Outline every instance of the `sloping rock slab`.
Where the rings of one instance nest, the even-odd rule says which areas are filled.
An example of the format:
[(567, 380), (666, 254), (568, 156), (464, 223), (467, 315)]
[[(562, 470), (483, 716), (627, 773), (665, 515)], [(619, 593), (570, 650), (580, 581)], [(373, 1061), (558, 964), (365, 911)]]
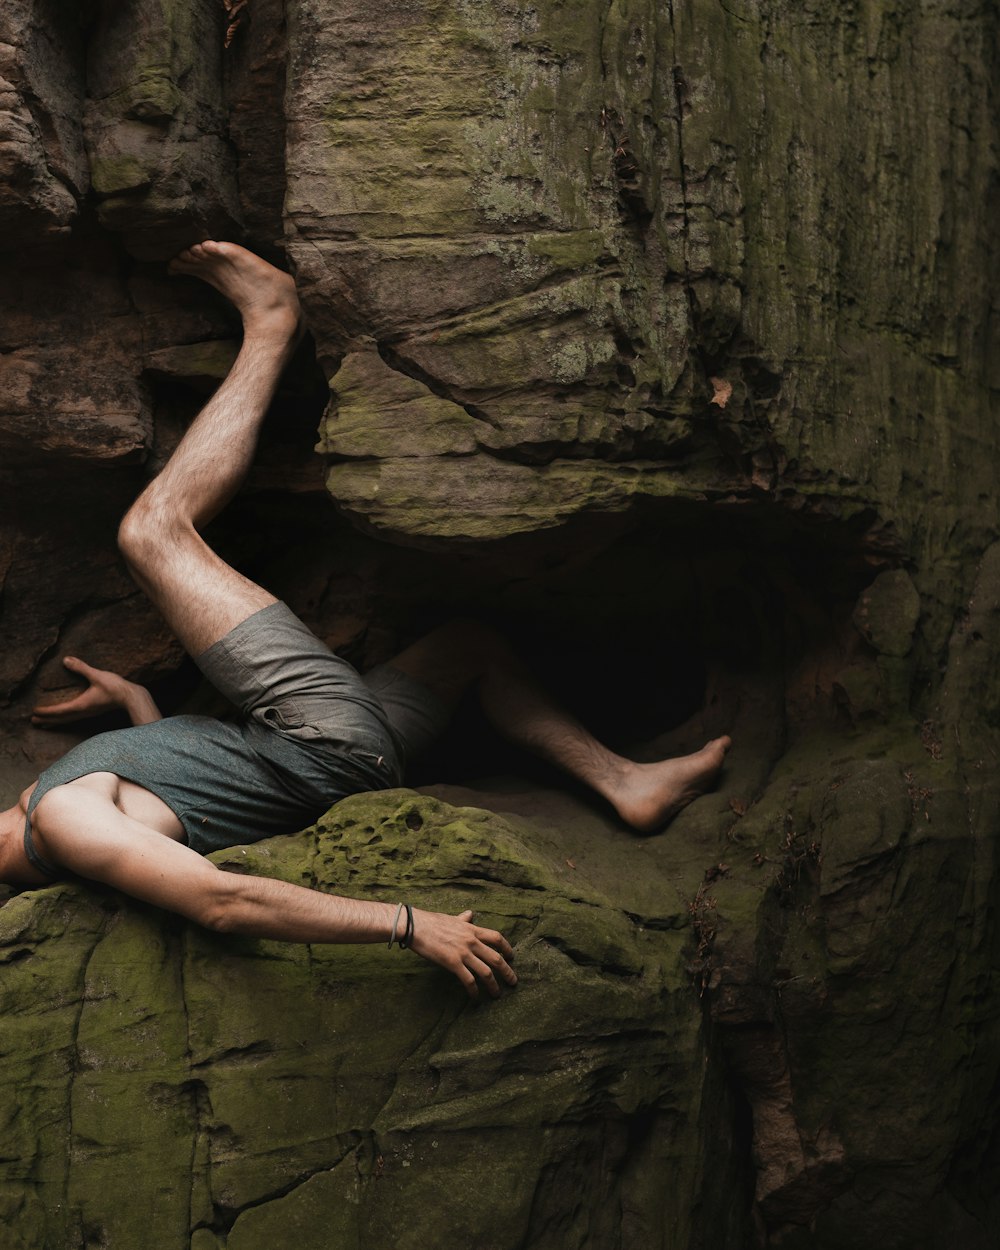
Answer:
[(607, 1246), (661, 1246), (664, 1229), (679, 1222), (677, 1245), (688, 1244), (702, 1183), (701, 1115), (707, 1078), (697, 1000), (687, 973), (689, 918), (677, 892), (664, 882), (662, 914), (641, 924), (575, 872), (544, 833), (533, 847), (501, 817), (397, 790), (342, 802), (306, 834), (235, 849), (217, 857), (227, 870), (265, 873), (325, 890), (459, 911), (467, 907), (513, 940), (520, 985), (501, 999), (476, 1008), (449, 975), (408, 953), (373, 947), (313, 947), (218, 937), (94, 889), (66, 883), (14, 898), (0, 912), (3, 982), (4, 1194), (0, 1214), (15, 1246), (158, 1244), (234, 1250), (293, 1244), (303, 1250), (334, 1245)]

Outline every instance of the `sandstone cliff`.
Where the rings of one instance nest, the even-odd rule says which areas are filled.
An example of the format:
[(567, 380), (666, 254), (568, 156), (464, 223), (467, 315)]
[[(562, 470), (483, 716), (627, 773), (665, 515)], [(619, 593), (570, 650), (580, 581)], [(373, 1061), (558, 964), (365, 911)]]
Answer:
[(727, 729), (737, 743), (718, 792), (693, 804), (662, 837), (634, 840), (595, 804), (493, 742), (470, 720), (408, 791), (348, 800), (306, 834), (224, 854), (225, 866), (360, 894), (476, 909), (515, 940), (521, 986), (497, 1004), (471, 1010), (449, 978), (405, 955), (216, 939), (101, 891), (67, 884), (14, 896), (0, 909), (3, 1241), (11, 1250), (149, 1244), (207, 1250), (378, 1245), (610, 1250), (993, 1247), (998, 1237), (997, 762), (1000, 757), (1000, 520), (997, 500), (996, 13), (981, 3), (558, 2), (253, 0), (231, 16), (216, 2), (12, 0), (0, 15), (0, 744), (4, 801), (74, 739), (30, 729), (27, 710), (66, 681), (58, 657), (70, 651), (152, 683), (170, 706), (205, 704), (176, 647), (114, 557), (116, 520), (233, 358), (236, 323), (195, 284), (165, 276), (167, 257), (208, 234), (236, 238), (295, 272), (312, 334), (283, 389), (253, 480), (214, 538), (362, 666), (456, 610), (504, 622), (548, 681), (607, 737), (649, 757)]

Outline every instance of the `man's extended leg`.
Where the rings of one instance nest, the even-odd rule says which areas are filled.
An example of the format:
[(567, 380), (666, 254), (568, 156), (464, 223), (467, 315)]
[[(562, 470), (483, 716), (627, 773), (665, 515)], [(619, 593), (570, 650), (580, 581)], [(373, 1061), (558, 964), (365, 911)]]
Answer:
[(152, 481), (124, 518), (119, 535), (120, 547), (138, 583), (158, 607), (187, 650), (196, 657), (252, 614), (276, 601), (274, 597), (227, 565), (203, 540), (198, 532), (235, 494), (251, 465), (261, 426), (283, 370), (294, 350), (300, 315), (293, 279), (244, 249), (229, 243), (205, 242), (185, 251), (171, 265), (172, 272), (197, 276), (216, 288), (234, 304), (244, 321), (244, 341), (238, 357), (225, 381), (189, 428), (159, 476)]
[(665, 825), (680, 809), (713, 785), (731, 743), (728, 737), (715, 738), (694, 754), (647, 764), (636, 763), (609, 750), (542, 689), (499, 634), (475, 621), (457, 621), (433, 631), (391, 661), (391, 665), (429, 687), (448, 709), (453, 711), (467, 688), (474, 687), (489, 721), (506, 737), (565, 770), (606, 798), (625, 822), (641, 832), (651, 832)]

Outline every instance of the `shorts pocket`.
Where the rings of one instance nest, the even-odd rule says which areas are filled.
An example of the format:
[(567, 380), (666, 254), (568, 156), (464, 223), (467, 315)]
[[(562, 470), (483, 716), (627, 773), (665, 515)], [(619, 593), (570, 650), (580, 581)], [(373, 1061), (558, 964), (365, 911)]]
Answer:
[[(302, 729), (306, 724), (304, 715), (296, 703), (292, 699), (255, 708), (252, 714), (253, 718), (269, 728), (281, 732), (293, 731)], [(316, 730), (305, 736), (316, 736)]]

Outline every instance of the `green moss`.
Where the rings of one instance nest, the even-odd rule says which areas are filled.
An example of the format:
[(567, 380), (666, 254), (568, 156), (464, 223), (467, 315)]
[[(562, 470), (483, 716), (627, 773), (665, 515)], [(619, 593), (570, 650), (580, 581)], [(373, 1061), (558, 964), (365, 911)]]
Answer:
[(577, 232), (537, 235), (529, 238), (526, 245), (528, 251), (556, 264), (559, 268), (580, 270), (587, 268), (594, 263), (604, 250), (605, 246), (603, 237), (598, 230), (586, 230)]
[(120, 108), (125, 115), (141, 121), (163, 123), (172, 119), (182, 107), (183, 94), (169, 75), (169, 67), (145, 66), (142, 72), (139, 81), (123, 89), (117, 100), (106, 102)]
[(425, 385), (389, 367), (374, 351), (348, 353), (331, 382), (335, 398), (321, 425), (318, 450), (338, 456), (388, 457), (393, 456), (434, 456), (469, 453), (474, 451), (477, 422), (459, 405), (434, 395)]
[(100, 195), (113, 195), (128, 191), (134, 191), (149, 186), (153, 179), (155, 171), (145, 160), (132, 156), (124, 154), (116, 156), (106, 155), (91, 162), (91, 177), (94, 188)]
[(190, 1240), (190, 1250), (227, 1250), (216, 1236), (208, 1228), (198, 1228), (192, 1234)]

